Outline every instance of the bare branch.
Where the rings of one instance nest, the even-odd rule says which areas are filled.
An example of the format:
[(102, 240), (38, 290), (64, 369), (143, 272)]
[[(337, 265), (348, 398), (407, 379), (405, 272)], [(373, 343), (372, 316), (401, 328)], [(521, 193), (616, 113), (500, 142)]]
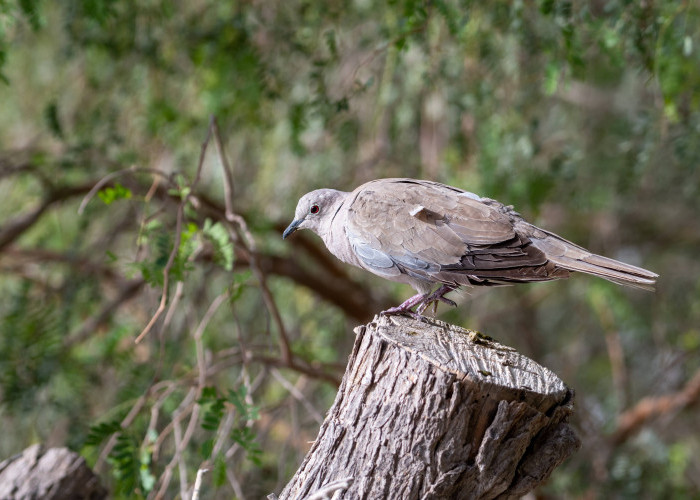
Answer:
[(240, 215), (232, 214), (233, 222), (235, 222), (237, 228), (243, 236), (241, 239), (236, 230), (231, 234), (232, 238), (246, 241), (248, 249), (250, 267), (259, 282), (264, 302), (273, 319), (278, 330), (280, 349), (283, 361), (288, 364), (293, 364), (293, 355), (290, 344), (288, 335), (282, 319), (281, 315), (267, 284), (266, 277), (259, 265), (256, 258), (256, 247), (254, 239), (247, 226), (246, 222)]
[(313, 378), (325, 381), (336, 386), (340, 386), (340, 378), (324, 371), (322, 368), (316, 368), (305, 365), (296, 360), (291, 363), (286, 362), (282, 359), (265, 356), (260, 356), (252, 355), (249, 361), (259, 362), (271, 366), (290, 369)]
[(195, 178), (189, 186), (188, 191), (179, 203), (177, 213), (174, 243), (167, 262), (163, 270), (163, 290), (158, 308), (147, 325), (139, 335), (135, 338), (135, 343), (139, 343), (150, 331), (160, 316), (165, 310), (167, 302), (170, 271), (173, 265), (180, 248), (185, 206), (191, 198), (194, 190), (200, 179), (207, 148), (211, 138), (212, 132), (213, 120), (208, 129), (206, 137), (202, 145), (197, 169)]
[(107, 175), (94, 184), (82, 201), (78, 209), (78, 214), (82, 215), (87, 205), (91, 200), (100, 190), (114, 179), (123, 175), (130, 173), (135, 173), (139, 172), (144, 173), (148, 173), (159, 176), (171, 182), (170, 178), (166, 173), (154, 168), (142, 168), (134, 166), (133, 166), (113, 172)]
[(645, 397), (632, 407), (621, 414), (618, 418), (617, 428), (609, 438), (612, 445), (617, 446), (628, 439), (637, 432), (652, 419), (675, 411), (679, 411), (700, 400), (700, 371), (699, 369), (680, 391), (662, 396), (653, 396)]
[[(354, 281), (348, 277), (336, 277), (325, 272), (312, 271), (303, 266), (293, 254), (285, 257), (273, 255), (257, 254), (256, 259), (262, 271), (267, 275), (275, 275), (289, 278), (296, 283), (309, 289), (325, 301), (329, 302), (342, 310), (349, 316), (355, 320), (365, 322), (372, 318), (377, 311), (388, 308), (393, 303), (387, 295), (376, 296), (370, 289)], [(236, 263), (241, 266), (250, 264), (249, 256), (238, 253)]]
[(316, 410), (308, 399), (303, 393), (287, 380), (284, 377), (277, 369), (272, 369), (271, 372), (274, 378), (296, 399), (301, 402), (312, 417), (319, 425), (323, 423), (323, 416)]
[(173, 414), (173, 417), (161, 432), (157, 438), (153, 446), (153, 454), (154, 458), (158, 457), (160, 448), (167, 437), (173, 430), (175, 422), (178, 422), (185, 418), (191, 411), (194, 406), (194, 402), (196, 397), (196, 388), (191, 387), (187, 394)]
[(212, 117), (212, 123), (213, 131), (223, 171), (223, 179), (225, 210), (225, 216), (227, 220), (232, 221), (234, 213), (233, 208), (233, 200), (234, 188), (232, 172), (229, 162), (224, 150), (223, 142), (217, 120)]
[[(146, 403), (150, 390), (150, 389), (139, 397), (127, 415), (120, 424), (121, 429), (127, 428), (132, 423)], [(99, 456), (94, 468), (96, 471), (100, 471), (104, 464), (109, 454), (116, 443), (118, 433), (114, 433), (111, 437)]]
[(101, 325), (108, 321), (111, 316), (126, 302), (135, 297), (142, 288), (145, 283), (144, 279), (135, 279), (123, 286), (118, 296), (111, 301), (105, 304), (99, 312), (83, 323), (79, 329), (63, 339), (63, 343), (64, 347), (69, 348), (88, 339)]
[(84, 193), (90, 188), (87, 184), (86, 184), (51, 190), (42, 202), (32, 210), (16, 217), (3, 224), (0, 233), (0, 251), (14, 241), (36, 223), (44, 212), (54, 204)]
[(200, 468), (197, 472), (192, 495), (191, 500), (199, 500), (199, 495), (201, 487), (202, 479), (204, 475), (209, 470), (207, 469)]
[(176, 462), (178, 467), (178, 472), (180, 487), (180, 498), (187, 498), (187, 468), (185, 462), (184, 454), (180, 451), (184, 449), (182, 431), (180, 422), (176, 422), (174, 426), (174, 431), (175, 453), (172, 460)]
[[(197, 420), (199, 406), (194, 403), (198, 391), (193, 386), (175, 411), (173, 418), (166, 428), (161, 433), (156, 440), (154, 446), (154, 450), (159, 448), (162, 441), (169, 431), (174, 430), (176, 445), (172, 459), (166, 466), (160, 478), (160, 488), (151, 492), (148, 498), (163, 499), (172, 478), (172, 472), (174, 467), (178, 462), (191, 436), (191, 431), (192, 423)], [(178, 435), (180, 422), (189, 413), (191, 414), (191, 418), (184, 436)]]
[(240, 484), (240, 482), (231, 468), (227, 468), (226, 471), (227, 478), (235, 494), (236, 498), (242, 500), (246, 500), (246, 497)]

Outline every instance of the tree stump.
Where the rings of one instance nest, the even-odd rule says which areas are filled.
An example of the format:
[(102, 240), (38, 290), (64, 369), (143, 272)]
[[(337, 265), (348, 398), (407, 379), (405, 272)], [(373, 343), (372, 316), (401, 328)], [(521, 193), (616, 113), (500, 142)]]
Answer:
[(360, 499), (477, 499), (512, 498), (524, 495), (546, 479), (557, 466), (580, 446), (580, 441), (567, 422), (573, 408), (573, 392), (554, 373), (515, 351), (477, 332), (467, 330), (433, 319), (418, 321), (402, 316), (378, 316), (368, 325), (355, 328), (357, 338), (339, 391), (314, 443), (299, 469), (280, 495), (280, 500), (329, 498)]
[(0, 500), (26, 500), (31, 499), (54, 500), (101, 500), (107, 497), (107, 492), (100, 483), (98, 478), (87, 465), (81, 456), (65, 448), (54, 448), (46, 449), (37, 444), (26, 449), (21, 453), (0, 462)]

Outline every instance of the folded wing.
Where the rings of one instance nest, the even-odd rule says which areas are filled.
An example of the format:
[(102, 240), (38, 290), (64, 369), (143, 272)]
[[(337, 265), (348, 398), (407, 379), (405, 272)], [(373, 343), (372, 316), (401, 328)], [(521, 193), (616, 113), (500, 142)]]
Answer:
[[(358, 256), (371, 271), (386, 277), (391, 273), (402, 273), (434, 282), (462, 285), (467, 284), (491, 285), (554, 279), (568, 275), (566, 270), (556, 268), (542, 251), (516, 231), (512, 214), (505, 206), (491, 200), (484, 200), (473, 194), (437, 183), (407, 179), (383, 179), (365, 184), (352, 193), (346, 228), (347, 234)], [(386, 266), (391, 260), (393, 267)]]

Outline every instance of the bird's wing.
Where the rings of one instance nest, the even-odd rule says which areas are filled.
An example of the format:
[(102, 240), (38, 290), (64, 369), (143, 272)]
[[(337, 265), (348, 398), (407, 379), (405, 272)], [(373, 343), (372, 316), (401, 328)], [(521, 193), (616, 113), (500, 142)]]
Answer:
[(507, 209), (497, 202), (482, 199), (475, 195), (443, 184), (409, 179), (382, 179), (363, 184), (349, 196), (346, 233), (358, 257), (372, 270), (380, 274), (386, 274), (389, 261), (393, 262), (403, 272), (430, 280), (461, 284), (478, 282), (480, 277), (497, 281), (530, 281), (522, 278), (529, 274), (542, 275), (532, 267), (542, 266), (547, 260), (543, 253), (530, 245), (529, 240), (517, 234)]

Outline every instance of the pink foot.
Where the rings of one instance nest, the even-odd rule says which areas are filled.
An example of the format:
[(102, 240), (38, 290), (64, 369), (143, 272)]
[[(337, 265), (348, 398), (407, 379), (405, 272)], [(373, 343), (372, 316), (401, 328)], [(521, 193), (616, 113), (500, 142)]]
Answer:
[[(456, 307), (456, 303), (453, 301), (443, 296), (457, 288), (451, 285), (443, 285), (434, 292), (430, 294), (417, 294), (408, 299), (398, 306), (390, 308), (380, 313), (382, 315), (396, 315), (405, 314), (415, 319), (419, 320), (423, 318), (422, 314), (426, 308), (433, 304), (433, 312), (436, 312), (438, 302), (441, 301), (449, 305)], [(417, 305), (416, 312), (411, 309)]]
[(437, 309), (438, 302), (441, 301), (451, 306), (455, 307), (458, 305), (453, 301), (443, 296), (456, 288), (450, 285), (443, 285), (434, 292), (425, 298), (416, 310), (419, 315), (422, 315), (423, 311), (432, 304), (433, 306), (433, 314), (435, 314)]
[(407, 314), (408, 315), (415, 319), (420, 319), (421, 315), (414, 312), (411, 309), (418, 304), (420, 304), (429, 294), (416, 294), (402, 303), (398, 306), (393, 307), (381, 312), (380, 314), (388, 316), (393, 315)]

